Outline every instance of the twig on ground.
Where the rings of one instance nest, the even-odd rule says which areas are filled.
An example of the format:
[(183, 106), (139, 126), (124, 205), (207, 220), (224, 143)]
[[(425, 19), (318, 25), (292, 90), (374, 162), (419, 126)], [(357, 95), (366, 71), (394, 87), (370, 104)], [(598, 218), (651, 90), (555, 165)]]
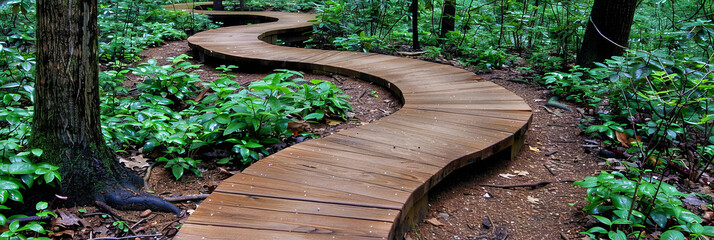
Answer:
[(548, 181), (540, 181), (542, 182), (532, 183), (523, 184), (505, 185), (499, 185), (483, 184), (477, 185), (479, 186), (486, 187), (503, 188), (505, 189), (510, 188), (525, 187), (534, 188), (544, 186), (554, 182)]
[(115, 240), (130, 239), (139, 238), (154, 237), (154, 238), (162, 236), (162, 234), (155, 234), (151, 235), (137, 235), (121, 237), (104, 237), (94, 238), (90, 238), (90, 240)]
[(35, 221), (47, 221), (51, 220), (51, 217), (50, 217), (31, 216), (27, 217), (13, 219), (7, 222), (8, 225), (16, 221), (17, 221), (20, 223), (25, 223)]
[(195, 200), (201, 200), (205, 199), (210, 195), (208, 194), (199, 194), (195, 195), (189, 195), (174, 197), (164, 197), (164, 200), (171, 202), (177, 202)]

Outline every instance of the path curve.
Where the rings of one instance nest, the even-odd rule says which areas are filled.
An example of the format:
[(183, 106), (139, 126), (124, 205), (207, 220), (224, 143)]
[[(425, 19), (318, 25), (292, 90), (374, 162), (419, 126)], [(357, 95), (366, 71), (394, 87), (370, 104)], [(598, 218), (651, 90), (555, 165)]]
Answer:
[[(313, 14), (273, 12), (238, 12), (194, 11), (201, 14), (269, 19), (278, 21), (258, 24), (226, 27), (201, 32), (189, 38), (189, 45), (200, 54), (233, 63), (343, 74), (374, 82), (390, 88), (404, 103), (403, 108), (391, 115), (366, 125), (341, 131), (325, 138), (300, 143), (256, 162), (241, 173), (224, 180), (212, 194), (192, 214), (181, 228), (176, 239), (401, 239), (405, 230), (424, 214), (428, 191), (448, 174), (459, 168), (498, 153), (510, 158), (519, 150), (531, 116), (531, 109), (521, 98), (494, 83), (483, 81), (473, 73), (452, 66), (379, 54), (292, 48), (273, 45), (278, 37), (286, 37), (311, 30)], [(177, 4), (164, 7), (170, 10), (191, 11), (193, 4)], [(211, 5), (207, 2), (195, 5)]]

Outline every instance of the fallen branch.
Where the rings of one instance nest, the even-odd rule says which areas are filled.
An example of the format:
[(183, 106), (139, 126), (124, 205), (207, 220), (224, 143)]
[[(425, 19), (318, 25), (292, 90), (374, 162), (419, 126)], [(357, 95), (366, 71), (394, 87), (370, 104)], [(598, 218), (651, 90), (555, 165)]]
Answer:
[(201, 200), (205, 199), (210, 195), (208, 194), (198, 194), (196, 195), (187, 195), (175, 197), (164, 197), (165, 202), (166, 201), (173, 202), (178, 202), (196, 200)]
[(544, 186), (554, 182), (548, 181), (540, 181), (542, 182), (532, 183), (523, 184), (507, 185), (500, 185), (482, 184), (477, 186), (487, 187), (502, 188), (506, 189), (510, 188), (525, 187), (534, 188)]
[(105, 203), (101, 201), (95, 201), (95, 204), (99, 207), (104, 210), (111, 216), (118, 220), (125, 221), (122, 217), (121, 217), (109, 206)]
[(92, 238), (89, 240), (120, 240), (125, 239), (144, 238), (152, 237), (154, 238), (162, 236), (162, 234), (154, 234), (152, 235), (137, 235), (121, 237), (106, 237)]
[(31, 216), (28, 217), (18, 218), (16, 218), (11, 220), (7, 222), (8, 225), (16, 221), (17, 221), (20, 223), (25, 223), (35, 221), (47, 221), (51, 220), (51, 217), (50, 217)]

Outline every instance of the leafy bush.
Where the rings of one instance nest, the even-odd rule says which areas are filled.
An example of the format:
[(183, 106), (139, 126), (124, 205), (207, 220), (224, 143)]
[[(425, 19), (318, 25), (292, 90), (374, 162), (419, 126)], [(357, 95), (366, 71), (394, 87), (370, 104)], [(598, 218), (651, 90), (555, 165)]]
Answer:
[(664, 239), (685, 239), (683, 233), (687, 233), (691, 239), (696, 239), (701, 235), (714, 236), (714, 226), (702, 226), (702, 219), (683, 207), (680, 198), (688, 195), (678, 191), (674, 186), (654, 179), (641, 177), (637, 180), (630, 180), (623, 174), (618, 172), (608, 173), (603, 171), (600, 175), (587, 177), (583, 180), (575, 182), (574, 185), (587, 188), (587, 196), (585, 200), (589, 202), (583, 209), (597, 219), (600, 223), (609, 228), (593, 227), (583, 233), (593, 239), (601, 238), (606, 236), (612, 239), (628, 239), (627, 232), (639, 239), (642, 230), (661, 229), (666, 229), (660, 237)]
[(189, 56), (183, 55), (171, 59), (171, 65), (159, 66), (153, 59), (141, 64), (133, 70), (136, 75), (144, 77), (144, 82), (136, 86), (143, 93), (139, 96), (131, 95), (121, 86), (126, 72), (108, 71), (102, 74), (102, 88), (107, 93), (111, 92), (116, 94), (102, 94), (103, 132), (105, 139), (120, 150), (140, 146), (145, 153), (159, 152), (159, 161), (167, 162), (166, 168), (172, 168), (175, 178), (180, 178), (186, 169), (198, 175), (197, 167), (198, 160), (193, 159), (195, 154), (208, 148), (227, 148), (233, 157), (222, 160), (221, 164), (237, 158), (237, 164), (246, 165), (267, 155), (269, 146), (281, 142), (284, 138), (293, 135), (286, 126), (296, 118), (313, 121), (320, 121), (326, 116), (343, 117), (346, 111), (351, 109), (344, 94), (331, 83), (319, 80), (305, 81), (299, 73), (285, 70), (268, 75), (265, 79), (251, 83), (247, 88), (240, 87), (229, 72), (234, 66), (222, 66), (218, 68), (225, 73), (213, 82), (203, 84), (214, 94), (208, 94), (208, 90), (204, 90), (205, 96), (198, 102), (194, 101), (201, 90), (197, 85), (200, 79), (192, 71), (199, 67), (185, 61)]

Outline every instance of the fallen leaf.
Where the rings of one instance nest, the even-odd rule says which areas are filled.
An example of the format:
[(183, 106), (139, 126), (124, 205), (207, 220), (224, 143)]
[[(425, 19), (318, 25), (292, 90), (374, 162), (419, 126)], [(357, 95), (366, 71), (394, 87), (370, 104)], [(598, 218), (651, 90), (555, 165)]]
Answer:
[(529, 196), (527, 196), (527, 201), (533, 204), (537, 204), (541, 201), (539, 199)]
[(531, 151), (540, 152), (540, 151), (537, 147), (529, 146), (529, 148)]
[(629, 142), (627, 136), (624, 132), (616, 131), (615, 130), (616, 135), (616, 139), (621, 143), (623, 147), (629, 147)]
[(698, 197), (698, 196), (693, 193), (682, 199), (682, 201), (695, 206), (703, 205), (707, 204)]
[(119, 157), (120, 162), (124, 164), (127, 168), (132, 169), (137, 169), (135, 170), (147, 168), (150, 164), (146, 161), (148, 160), (142, 156), (144, 155), (136, 155), (138, 156), (133, 156), (127, 159), (128, 158)]
[(507, 174), (499, 174), (499, 176), (507, 179), (511, 179), (511, 177), (515, 177), (516, 175), (505, 173)]
[(529, 172), (525, 171), (521, 171), (516, 174), (519, 176), (525, 176), (529, 174)]
[(148, 209), (140, 213), (140, 217), (145, 218), (149, 216), (152, 212), (150, 209)]
[(326, 118), (326, 123), (331, 126), (337, 125), (343, 122), (341, 120)]
[(446, 225), (442, 223), (435, 218), (430, 218), (425, 221), (435, 226), (442, 226)]

